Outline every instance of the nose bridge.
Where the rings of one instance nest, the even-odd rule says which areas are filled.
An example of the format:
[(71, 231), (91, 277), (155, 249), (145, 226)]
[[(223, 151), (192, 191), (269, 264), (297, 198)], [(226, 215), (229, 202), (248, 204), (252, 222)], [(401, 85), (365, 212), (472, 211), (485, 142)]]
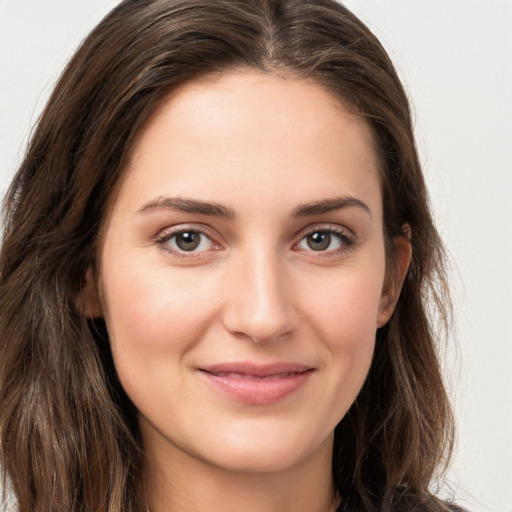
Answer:
[(250, 247), (240, 252), (234, 260), (231, 270), (228, 299), (225, 315), (225, 324), (227, 329), (238, 335), (243, 335), (259, 343), (272, 341), (289, 332), (292, 328), (292, 308), (286, 287), (286, 274), (284, 265), (275, 250), (270, 247), (262, 247), (261, 245), (257, 248)]

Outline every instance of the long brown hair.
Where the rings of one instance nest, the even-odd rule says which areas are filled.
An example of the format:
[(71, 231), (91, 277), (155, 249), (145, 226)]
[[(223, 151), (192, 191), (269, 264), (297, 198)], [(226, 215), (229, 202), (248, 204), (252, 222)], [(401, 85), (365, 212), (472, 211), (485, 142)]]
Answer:
[[(433, 476), (450, 454), (453, 434), (452, 417), (441, 374), (437, 347), (439, 335), (434, 318), (446, 319), (449, 303), (444, 275), (443, 247), (432, 220), (414, 138), (408, 101), (394, 68), (382, 46), (364, 24), (335, 0), (124, 0), (98, 26), (82, 44), (60, 78), (35, 130), (25, 157), (11, 185), (4, 206), (5, 228), (0, 259), (0, 454), (5, 478), (10, 480), (21, 512), (143, 512), (140, 490), (143, 456), (135, 411), (118, 382), (108, 346), (108, 335), (101, 321), (90, 322), (80, 314), (80, 293), (87, 269), (94, 265), (101, 231), (131, 143), (145, 121), (173, 87), (206, 75), (239, 67), (314, 79), (370, 123), (381, 166), (386, 241), (403, 234), (402, 225), (411, 226), (412, 260), (397, 307), (389, 323), (378, 331), (375, 355), (370, 373), (355, 403), (336, 428), (333, 464), (334, 483), (348, 508), (370, 510), (444, 510), (444, 505), (428, 492)], [(388, 260), (393, 263), (392, 244), (388, 243)]]

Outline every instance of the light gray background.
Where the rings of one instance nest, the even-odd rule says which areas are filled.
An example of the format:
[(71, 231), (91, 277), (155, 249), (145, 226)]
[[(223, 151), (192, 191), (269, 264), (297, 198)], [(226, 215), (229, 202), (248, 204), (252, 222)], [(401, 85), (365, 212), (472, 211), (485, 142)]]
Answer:
[[(454, 341), (459, 348), (446, 355), (446, 367), (455, 401), (459, 428), (458, 450), (449, 478), (450, 484), (463, 505), (473, 512), (512, 512), (512, 119), (512, 0), (347, 0), (346, 4), (374, 30), (391, 54), (413, 100), (418, 141), (437, 219), (454, 261), (452, 276), (457, 325)], [(110, 8), (118, 3), (114, 0), (0, 0), (0, 192), (4, 191), (21, 157), (27, 137), (61, 69), (79, 42)]]

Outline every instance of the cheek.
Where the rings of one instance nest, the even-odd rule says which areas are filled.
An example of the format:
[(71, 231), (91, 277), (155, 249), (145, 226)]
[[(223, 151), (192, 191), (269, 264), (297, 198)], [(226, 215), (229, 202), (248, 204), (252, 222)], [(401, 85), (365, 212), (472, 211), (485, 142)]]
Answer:
[(358, 394), (368, 373), (374, 352), (377, 324), (384, 271), (374, 262), (374, 266), (358, 270), (354, 268), (341, 271), (336, 277), (324, 283), (321, 293), (313, 294), (304, 305), (303, 315), (308, 317), (317, 337), (323, 340), (323, 344), (327, 352), (327, 359), (334, 371), (330, 373), (329, 389), (324, 396), (335, 397), (333, 412), (338, 420), (344, 415)]
[(102, 303), (114, 360), (121, 380), (126, 389), (130, 387), (128, 382), (143, 375), (159, 375), (159, 369), (169, 356), (178, 363), (202, 336), (207, 328), (207, 324), (216, 308), (216, 301), (209, 282), (197, 274), (188, 273), (185, 280), (180, 273), (172, 272), (167, 267), (152, 268), (152, 264), (138, 265), (135, 258), (133, 263), (116, 260), (117, 264), (104, 272), (105, 278), (102, 282)]
[(315, 339), (321, 341), (317, 345), (323, 378), (321, 394), (316, 396), (312, 402), (310, 413), (320, 418), (327, 429), (332, 429), (345, 415), (355, 400), (361, 389), (368, 374), (374, 353), (377, 317), (379, 308), (382, 272), (345, 267), (324, 280), (318, 280), (315, 293), (303, 294), (301, 316), (304, 320), (304, 326), (308, 329), (305, 344)]
[(349, 271), (331, 280), (322, 288), (322, 292), (316, 294), (306, 303), (304, 312), (321, 331), (322, 338), (328, 341), (333, 350), (344, 350), (357, 349), (369, 341), (373, 342), (376, 333), (381, 294), (382, 282), (380, 275), (372, 275), (372, 272), (356, 274)]
[[(215, 306), (212, 294), (206, 290), (206, 282), (201, 286), (193, 277), (183, 280), (165, 270), (127, 273), (123, 272), (123, 266), (119, 266), (109, 274), (109, 280), (103, 288), (109, 292), (104, 298), (106, 305), (105, 319), (114, 361), (119, 380), (126, 393), (142, 415), (151, 416), (153, 411), (165, 411), (177, 409), (183, 402), (171, 400), (168, 392), (156, 393), (155, 390), (180, 389), (180, 398), (185, 399), (187, 395), (186, 376), (187, 363), (195, 346), (203, 337)], [(194, 403), (192, 398), (186, 402)]]

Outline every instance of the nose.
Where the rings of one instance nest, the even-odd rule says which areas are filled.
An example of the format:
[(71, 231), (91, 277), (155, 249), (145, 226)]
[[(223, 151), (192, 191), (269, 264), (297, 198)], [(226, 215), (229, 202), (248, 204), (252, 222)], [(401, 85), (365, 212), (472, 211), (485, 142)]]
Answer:
[(225, 293), (227, 298), (223, 318), (225, 328), (234, 335), (251, 340), (256, 343), (267, 343), (275, 341), (288, 335), (295, 329), (294, 309), (289, 298), (290, 292), (283, 266), (275, 255), (253, 254), (246, 257), (238, 257), (230, 268), (229, 277), (226, 283)]

